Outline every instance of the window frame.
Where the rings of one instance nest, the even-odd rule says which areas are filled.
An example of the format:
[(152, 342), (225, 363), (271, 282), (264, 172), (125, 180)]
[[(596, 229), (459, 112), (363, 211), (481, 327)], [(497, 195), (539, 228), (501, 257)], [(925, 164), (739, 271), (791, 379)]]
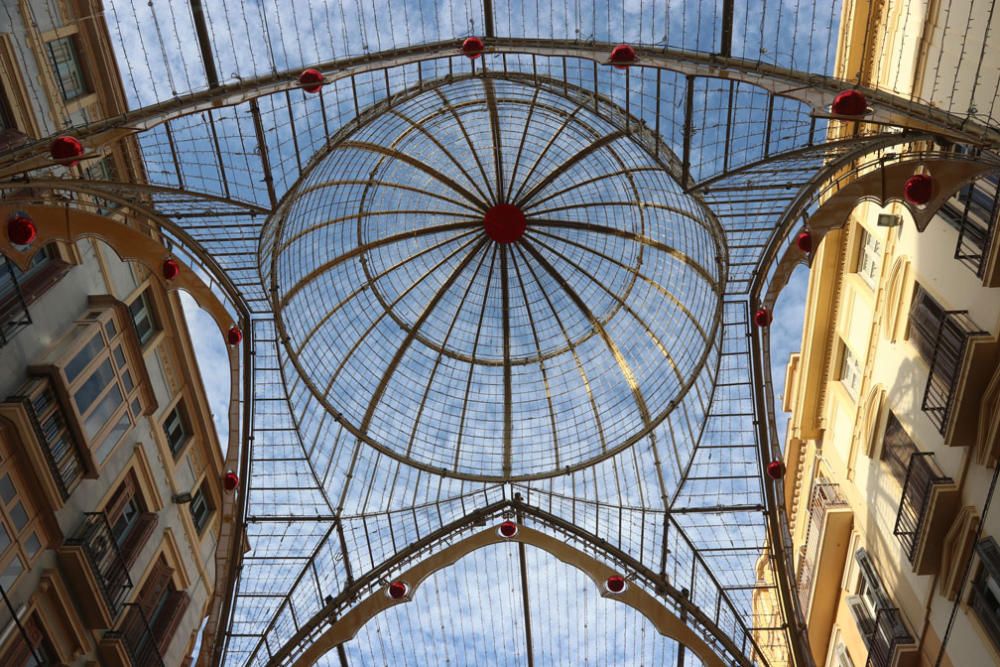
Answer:
[[(52, 347), (43, 363), (29, 366), (29, 374), (48, 376), (67, 410), (66, 415), (81, 447), (88, 477), (95, 477), (113, 452), (126, 438), (140, 418), (155, 412), (156, 404), (145, 366), (125, 305), (108, 296), (90, 297), (90, 307), (60, 341)], [(89, 386), (96, 387), (92, 396), (87, 395), (81, 411), (81, 392)]]
[[(846, 391), (853, 401), (857, 402), (860, 395), (862, 377), (864, 371), (863, 366), (860, 360), (853, 352), (848, 344), (842, 338), (840, 341), (840, 360), (838, 366), (838, 379)], [(851, 376), (856, 380), (853, 384), (847, 381)], [(848, 367), (853, 360), (853, 366)]]
[[(176, 462), (179, 459), (194, 439), (194, 432), (191, 419), (186, 407), (184, 398), (182, 396), (166, 414), (160, 425), (163, 434), (168, 448)], [(176, 416), (182, 437), (175, 445), (172, 440), (171, 431), (167, 424)]]
[[(155, 298), (151, 287), (147, 285), (127, 304), (131, 325), (134, 329), (141, 349), (146, 349), (162, 329)], [(139, 324), (136, 320), (139, 312), (145, 314), (145, 319), (149, 324), (149, 332), (145, 334), (139, 330)], [(133, 309), (137, 303), (140, 305), (138, 313)]]
[[(140, 485), (137, 472), (134, 468), (129, 468), (102, 505), (102, 509), (113, 537), (123, 560), (130, 567), (134, 562), (151, 535), (157, 520), (157, 515), (149, 510), (150, 506)], [(118, 523), (129, 507), (134, 508), (134, 514), (128, 521), (126, 529), (120, 535), (117, 530)]]
[(857, 244), (857, 255), (854, 265), (853, 272), (858, 275), (861, 280), (873, 290), (877, 289), (883, 266), (883, 242), (862, 225), (857, 225), (859, 238)]
[[(82, 58), (78, 34), (73, 33), (46, 40), (44, 44), (48, 63), (61, 99), (63, 103), (70, 104), (78, 101), (93, 93), (93, 87)], [(75, 74), (78, 81), (72, 91), (78, 93), (68, 97), (67, 86), (67, 81), (58, 65), (71, 63), (75, 71), (69, 74)], [(66, 53), (70, 54), (72, 58), (61, 62), (57, 61), (56, 51), (53, 45), (57, 43), (69, 45), (65, 48)]]
[[(0, 480), (8, 479), (14, 492), (9, 501), (0, 494), (0, 529), (9, 542), (0, 549), (0, 579), (4, 578), (15, 559), (21, 563), (21, 569), (9, 583), (0, 582), (6, 590), (11, 590), (25, 573), (29, 572), (48, 547), (42, 507), (29, 491), (30, 485), (23, 475), (17, 463), (15, 453), (5, 441), (0, 447)], [(18, 529), (13, 513), (19, 504), (24, 518), (23, 525)], [(28, 541), (34, 536), (37, 545), (33, 553), (29, 550)]]
[[(208, 485), (207, 479), (203, 479), (192, 496), (191, 502), (188, 504), (189, 514), (196, 531), (199, 536), (203, 535), (207, 527), (211, 522), (216, 510), (216, 505), (215, 500)], [(199, 500), (206, 510), (199, 522), (194, 509)]]
[[(997, 651), (1000, 651), (1000, 546), (991, 536), (983, 539), (974, 547), (979, 561), (979, 566), (971, 585), (967, 603), (974, 617)], [(993, 598), (994, 613), (991, 618), (982, 618), (985, 611), (982, 599), (987, 595)]]

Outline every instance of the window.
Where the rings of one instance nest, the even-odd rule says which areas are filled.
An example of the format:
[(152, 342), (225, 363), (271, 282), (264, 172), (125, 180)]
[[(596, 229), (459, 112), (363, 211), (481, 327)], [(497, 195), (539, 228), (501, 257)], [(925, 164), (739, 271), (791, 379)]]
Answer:
[(954, 318), (948, 317), (949, 312), (939, 303), (918, 283), (913, 289), (913, 303), (910, 307), (910, 319), (909, 338), (917, 348), (921, 358), (929, 364), (933, 363), (935, 350), (940, 340), (952, 341), (962, 339), (963, 335), (962, 329)]
[(19, 323), (30, 324), (30, 318), (27, 313), (27, 307), (35, 301), (68, 272), (70, 265), (59, 257), (58, 249), (52, 244), (40, 250), (33, 256), (27, 269), (22, 270), (0, 254), (0, 346), (5, 342), (4, 334), (8, 329), (12, 334)]
[(16, 130), (17, 128), (11, 108), (6, 94), (2, 87), (0, 87), (0, 136), (6, 130)]
[(1000, 547), (993, 538), (986, 538), (976, 545), (976, 550), (981, 562), (980, 568), (973, 582), (969, 603), (980, 623), (996, 647), (1000, 650)]
[(880, 242), (863, 227), (859, 226), (860, 235), (858, 260), (855, 271), (867, 284), (874, 289), (877, 285), (881, 270), (882, 256), (882, 247)]
[(44, 549), (40, 520), (31, 498), (25, 493), (28, 487), (20, 476), (10, 445), (7, 441), (0, 441), (0, 504), (0, 587), (9, 591), (22, 574), (29, 569)]
[(896, 647), (901, 644), (912, 644), (913, 640), (902, 619), (901, 615), (886, 592), (872, 560), (865, 549), (861, 547), (855, 554), (855, 559), (859, 567), (857, 594), (847, 599), (848, 607), (869, 650), (869, 657), (877, 660), (873, 664), (889, 666), (892, 662), (892, 657)]
[(861, 380), (861, 367), (859, 361), (848, 346), (842, 342), (842, 357), (840, 371), (840, 380), (852, 398), (857, 399)]
[(888, 415), (881, 456), (881, 460), (885, 461), (892, 475), (901, 485), (904, 483), (912, 455), (918, 449), (891, 410)]
[(0, 655), (0, 664), (9, 667), (33, 667), (37, 665), (50, 665), (59, 664), (59, 659), (46, 630), (35, 612), (20, 622), (24, 631), (16, 631), (7, 648)]
[[(45, 370), (63, 383), (67, 395), (76, 430), (92, 458), (87, 465), (100, 466), (140, 417), (149, 390), (139, 378), (145, 372), (141, 360), (125, 328), (129, 326), (124, 316), (124, 308), (112, 306), (99, 310), (91, 310), (77, 324), (75, 330), (70, 336), (69, 351), (64, 353), (64, 358), (55, 362), (55, 368)], [(98, 305), (101, 298), (92, 296), (92, 304)], [(65, 350), (65, 346), (57, 346), (56, 350)]]
[(211, 494), (204, 481), (198, 489), (189, 505), (189, 507), (194, 524), (198, 533), (201, 534), (206, 526), (214, 511), (214, 505), (212, 501)]
[(129, 305), (129, 309), (132, 319), (140, 344), (144, 347), (147, 343), (159, 329), (155, 316), (149, 289), (147, 288)]
[(49, 57), (63, 101), (71, 101), (86, 95), (89, 91), (83, 71), (80, 63), (78, 47), (74, 36), (54, 40), (47, 43)]
[(147, 511), (147, 506), (139, 488), (135, 472), (131, 470), (114, 492), (103, 509), (112, 534), (125, 563), (130, 566), (151, 534), (156, 522), (156, 515)]
[(169, 413), (163, 424), (163, 429), (171, 452), (176, 458), (180, 452), (191, 437), (191, 430), (189, 426), (189, 421), (182, 400)]
[(189, 602), (189, 597), (186, 592), (177, 590), (172, 578), (173, 572), (161, 554), (152, 566), (136, 601), (137, 605), (129, 614), (133, 619), (127, 618), (125, 624), (129, 626), (139, 610), (144, 615), (161, 655), (165, 652)]

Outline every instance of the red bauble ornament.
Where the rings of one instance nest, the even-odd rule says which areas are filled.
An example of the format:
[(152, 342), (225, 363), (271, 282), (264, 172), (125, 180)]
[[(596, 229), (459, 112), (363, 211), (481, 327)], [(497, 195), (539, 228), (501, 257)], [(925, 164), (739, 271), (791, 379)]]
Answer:
[(773, 319), (771, 312), (767, 309), (762, 307), (757, 310), (754, 315), (754, 323), (759, 327), (766, 327), (770, 325)]
[(628, 66), (636, 62), (637, 58), (636, 53), (633, 47), (627, 44), (619, 44), (612, 49), (610, 56), (610, 62), (615, 68), (623, 70), (628, 68)]
[(931, 200), (933, 194), (934, 185), (932, 177), (926, 174), (915, 174), (908, 179), (904, 185), (904, 196), (907, 202), (913, 205), (924, 206)]
[(473, 60), (479, 57), (484, 50), (485, 46), (483, 41), (481, 38), (474, 36), (470, 36), (464, 40), (461, 49), (466, 56)]
[(841, 92), (835, 98), (831, 108), (832, 113), (837, 115), (852, 116), (860, 116), (865, 114), (868, 108), (866, 98), (861, 92), (852, 89)]
[(483, 219), (485, 231), (490, 238), (499, 243), (508, 244), (519, 240), (523, 235), (526, 229), (526, 216), (517, 206), (510, 204), (497, 204), (489, 209), (485, 214)]
[(402, 599), (408, 593), (408, 587), (404, 582), (396, 580), (390, 583), (388, 587), (388, 594), (391, 599)]
[(79, 140), (71, 136), (61, 136), (54, 139), (50, 146), (50, 154), (53, 160), (64, 163), (68, 163), (68, 166), (74, 166), (78, 163), (76, 159), (83, 155), (84, 151), (83, 147)]
[(796, 245), (801, 252), (806, 253), (812, 252), (812, 238), (811, 233), (807, 230), (803, 230), (796, 236)]
[(621, 575), (611, 575), (606, 581), (606, 588), (609, 592), (617, 594), (623, 592), (626, 586), (626, 581)]
[(319, 70), (312, 68), (307, 68), (299, 76), (298, 81), (303, 86), (303, 90), (308, 93), (315, 93), (320, 90), (324, 82), (324, 76)]
[(778, 460), (770, 461), (766, 468), (766, 472), (769, 477), (774, 480), (780, 480), (785, 475), (785, 466), (783, 462)]
[(17, 214), (8, 221), (7, 228), (7, 232), (10, 242), (16, 245), (30, 245), (37, 237), (37, 230), (36, 226), (31, 218), (22, 214)]
[(236, 473), (230, 470), (225, 473), (223, 480), (224, 489), (228, 492), (234, 491), (239, 485), (239, 479)]
[(239, 345), (243, 338), (243, 334), (238, 326), (233, 326), (228, 330), (227, 335), (227, 341), (229, 345), (234, 346)]
[(517, 524), (511, 521), (504, 521), (498, 528), (499, 532), (503, 537), (510, 538), (516, 535), (518, 531), (518, 527)]
[(180, 272), (180, 266), (177, 261), (172, 258), (167, 258), (162, 265), (162, 275), (167, 280), (172, 280), (178, 276)]

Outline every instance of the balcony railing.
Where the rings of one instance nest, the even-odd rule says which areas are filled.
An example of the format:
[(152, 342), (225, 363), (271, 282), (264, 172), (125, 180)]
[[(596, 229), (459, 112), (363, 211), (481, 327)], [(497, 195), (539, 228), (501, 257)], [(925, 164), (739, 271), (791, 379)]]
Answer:
[(19, 401), (29, 415), (47, 462), (49, 470), (63, 500), (67, 500), (84, 473), (84, 466), (79, 451), (79, 446), (67, 424), (63, 411), (51, 389), (47, 387), (33, 398), (25, 397), (13, 397), (10, 401)]
[(4, 346), (11, 341), (16, 334), (32, 323), (28, 307), (28, 303), (22, 291), (19, 278), (21, 273), (12, 263), (0, 254), (0, 347)]
[(810, 602), (812, 586), (816, 564), (823, 538), (823, 533), (826, 515), (830, 507), (846, 506), (846, 501), (840, 493), (838, 484), (822, 481), (813, 484), (809, 504), (809, 523), (803, 552), (799, 562), (797, 577), (797, 584), (801, 608), (807, 610)]
[[(971, 337), (986, 334), (971, 319), (966, 311), (945, 311), (944, 316), (931, 325), (927, 319), (915, 319), (914, 325), (922, 339), (930, 343), (930, 371), (921, 406), (924, 411), (942, 434), (945, 432), (953, 406), (957, 384)], [(936, 330), (925, 330), (936, 326)]]
[(943, 205), (938, 214), (959, 231), (954, 257), (967, 266), (981, 278), (986, 266), (985, 260), (991, 249), (991, 245), (994, 241), (996, 223), (999, 211), (1000, 193), (997, 174), (993, 174), (964, 187)]
[(903, 483), (903, 488), (894, 529), (894, 533), (902, 544), (910, 561), (914, 562), (921, 532), (928, 518), (934, 487), (938, 485), (954, 483), (952, 479), (942, 474), (933, 461), (933, 452), (913, 452), (911, 456)]
[(158, 645), (155, 634), (145, 614), (140, 606), (134, 603), (126, 603), (127, 611), (121, 624), (117, 629), (109, 631), (104, 635), (104, 639), (120, 640), (124, 645), (133, 667), (163, 667), (164, 663)]
[(128, 565), (121, 553), (105, 513), (101, 512), (85, 513), (84, 523), (74, 536), (66, 541), (66, 546), (78, 546), (82, 548), (89, 566), (99, 585), (101, 592), (113, 618), (119, 614), (133, 585), (128, 574)]
[(902, 621), (902, 616), (897, 608), (884, 608), (878, 610), (871, 624), (871, 633), (864, 636), (869, 650), (866, 667), (891, 667), (897, 648), (901, 645), (912, 644), (913, 640)]

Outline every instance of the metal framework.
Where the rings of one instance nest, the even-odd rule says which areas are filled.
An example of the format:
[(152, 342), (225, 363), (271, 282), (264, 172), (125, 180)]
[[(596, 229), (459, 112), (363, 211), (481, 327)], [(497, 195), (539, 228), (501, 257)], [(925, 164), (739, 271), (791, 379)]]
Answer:
[[(832, 197), (823, 219), (828, 226), (876, 186), (870, 170), (937, 139), (995, 150), (1000, 139), (996, 122), (879, 90), (865, 90), (872, 110), (862, 121), (831, 118), (826, 106), (847, 83), (829, 77), (839, 8), (781, 25), (782, 12), (746, 3), (644, 3), (636, 15), (617, 3), (593, 3), (593, 17), (572, 3), (453, 3), (445, 19), (434, 4), (389, 2), (384, 16), (358, 3), (290, 3), (289, 16), (235, 2), (191, 2), (185, 10), (109, 2), (105, 12), (133, 110), (73, 127), (93, 157), (116, 146), (138, 145), (146, 178), (140, 183), (105, 180), (48, 161), (43, 140), (0, 156), (0, 183), (11, 210), (34, 203), (46, 239), (96, 235), (153, 269), (161, 247), (184, 260), (190, 285), (223, 328), (240, 323), (245, 349), (232, 357), (229, 463), (247, 484), (228, 504), (216, 562), (218, 589), (202, 644), (201, 664), (283, 664), (330, 649), (329, 664), (407, 663), (382, 635), (403, 636), (440, 606), (460, 621), (454, 630), (426, 627), (416, 664), (440, 664), (461, 647), (498, 664), (542, 664), (551, 635), (589, 641), (602, 630), (571, 627), (587, 596), (562, 589), (531, 546), (563, 544), (592, 576), (621, 572), (642, 602), (644, 616), (614, 616), (609, 628), (669, 664), (685, 664), (685, 650), (707, 646), (704, 664), (809, 664), (789, 563), (780, 492), (761, 473), (777, 450), (766, 335), (749, 325), (753, 308), (773, 301), (788, 272), (790, 236)], [(526, 527), (515, 548), (493, 543), (456, 562), (442, 556), (506, 517)], [(384, 605), (386, 582), (410, 573), (438, 571), (441, 560), (455, 564), (413, 589), (408, 605)], [(524, 216), (524, 231), (503, 243), (484, 221), (497, 206), (513, 206)], [(483, 599), (472, 578), (494, 559), (508, 559), (510, 579)], [(503, 626), (519, 649), (501, 657), (475, 642), (482, 629)], [(623, 71), (607, 66), (613, 39), (637, 43), (638, 61)], [(316, 95), (301, 91), (296, 75), (306, 65), (323, 70), (326, 83)], [(656, 613), (686, 624), (694, 640), (656, 635)], [(485, 35), (486, 53), (469, 60), (458, 47), (469, 32)], [(372, 620), (335, 642), (329, 633), (347, 618)], [(23, 265), (30, 254), (3, 242), (4, 254)], [(75, 229), (43, 205), (72, 211)], [(240, 40), (266, 46), (238, 56)], [(148, 85), (165, 73), (170, 92)], [(966, 156), (940, 154), (937, 159), (971, 164)], [(461, 591), (438, 583), (451, 571)], [(183, 48), (185, 26), (199, 45)], [(142, 57), (124, 47), (138, 36)], [(130, 234), (146, 239), (129, 253)], [(92, 220), (112, 208), (117, 220)]]

